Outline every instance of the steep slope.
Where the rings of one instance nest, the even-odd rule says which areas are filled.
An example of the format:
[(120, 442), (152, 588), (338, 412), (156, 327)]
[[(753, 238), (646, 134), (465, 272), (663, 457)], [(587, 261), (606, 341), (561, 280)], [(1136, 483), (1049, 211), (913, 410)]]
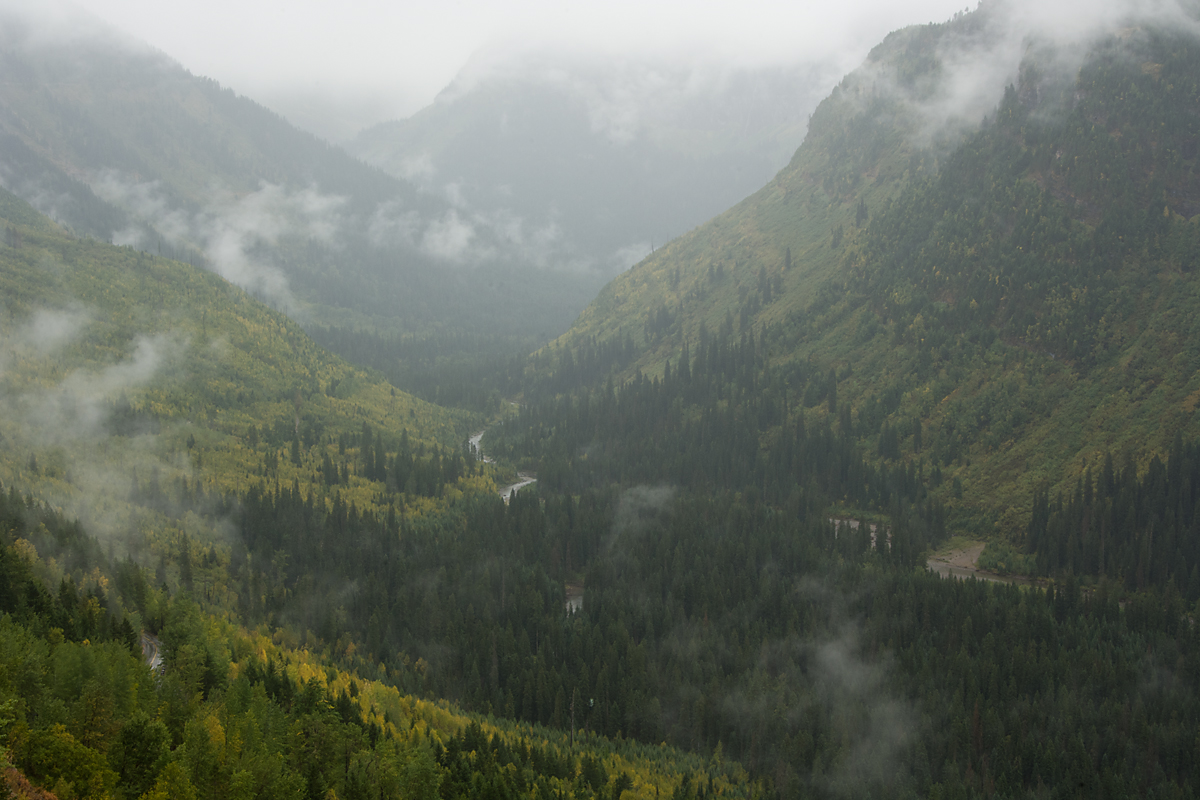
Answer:
[(200, 263), (293, 315), (307, 320), (372, 325), (391, 330), (422, 331), (448, 326), (489, 328), (530, 335), (560, 331), (593, 290), (561, 272), (532, 269), (492, 231), (470, 225), (451, 205), (364, 164), (209, 79), (193, 76), (166, 56), (94, 23), (63, 31), (7, 11), (0, 15), (0, 67), (7, 78), (0, 87), (0, 183), (80, 233)]
[(938, 51), (966, 50), (987, 25), (983, 14), (972, 14), (942, 25), (911, 28), (893, 33), (871, 53), (865, 66), (843, 80), (813, 113), (805, 139), (788, 164), (767, 185), (713, 220), (669, 243), (608, 286), (559, 342), (568, 343), (580, 337), (608, 338), (620, 330), (634, 335), (660, 308), (685, 311), (682, 331), (694, 338), (701, 320), (715, 330), (730, 312), (738, 315), (751, 293), (760, 293), (769, 277), (773, 300), (764, 308), (750, 311), (749, 321), (780, 321), (791, 311), (809, 306), (818, 287), (835, 272), (844, 248), (876, 208), (889, 202), (917, 172), (935, 168), (937, 156), (953, 146), (958, 130), (953, 124), (941, 129), (938, 142), (931, 142), (921, 107), (940, 98)]
[[(128, 536), (140, 515), (163, 513), (179, 526), (155, 492), (179, 486), (213, 494), (236, 493), (256, 483), (282, 481), (324, 498), (335, 492), (364, 508), (372, 507), (381, 487), (355, 465), (365, 448), (393, 451), (404, 448), (456, 454), (469, 431), (469, 419), (411, 397), (316, 346), (297, 324), (212, 273), (122, 247), (71, 237), (7, 192), (0, 191), (0, 215), (6, 235), (0, 250), (0, 283), (3, 287), (3, 408), (0, 429), (5, 444), (0, 479), (54, 501), (99, 530)], [(198, 525), (206, 539), (220, 533)], [(331, 458), (337, 461), (338, 476), (331, 480)]]
[[(0, 497), (0, 692), (6, 715), (0, 755), (14, 797), (46, 798), (9, 767), (15, 763), (29, 779), (66, 797), (100, 800), (109, 797), (337, 796), (427, 800), (476, 796), (480, 782), (511, 794), (532, 788), (540, 794), (606, 792), (650, 799), (696, 780), (706, 782), (710, 797), (749, 798), (756, 789), (740, 766), (661, 746), (562, 731), (469, 713), (444, 701), (419, 697), (400, 688), (403, 677), (353, 655), (296, 646), (294, 631), (265, 632), (231, 623), (227, 609), (182, 589), (171, 593), (131, 561), (106, 558), (98, 542), (80, 532), (78, 524), (15, 494), (3, 493)], [(222, 567), (209, 559), (196, 564), (197, 583), (221, 582)]]
[[(578, 733), (562, 731), (573, 712), (558, 696), (554, 731), (514, 721), (513, 696), (494, 693), (457, 663), (490, 642), (480, 626), (500, 632), (505, 671), (523, 677), (508, 651), (551, 627), (565, 633), (562, 586), (537, 559), (516, 563), (530, 509), (502, 503), (484, 466), (459, 456), (468, 419), (414, 399), (317, 348), (295, 323), (211, 273), (134, 250), (71, 236), (11, 194), (0, 189), (0, 354), (0, 704), (6, 715), (0, 754), (36, 782), (76, 796), (229, 796), (229, 786), (259, 793), (373, 792), (382, 797), (475, 796), (481, 780), (503, 791), (654, 796), (696, 783), (712, 797), (751, 797), (758, 791), (737, 763), (595, 734), (597, 715), (580, 708)], [(452, 696), (510, 719), (471, 715), (435, 697)], [(214, 729), (241, 743), (230, 750), (209, 738)], [(155, 673), (143, 665), (143, 647), (159, 655)]]
[(802, 137), (809, 114), (832, 81), (815, 65), (750, 69), (703, 61), (681, 66), (644, 59), (589, 61), (581, 56), (526, 56), (484, 66), (469, 64), (434, 103), (409, 119), (384, 123), (363, 132), (349, 145), (350, 151), (394, 175), (406, 177), (434, 194), (452, 193), (472, 215), (505, 223), (520, 231), (534, 259), (570, 261), (607, 279), (648, 253), (653, 246), (681, 234), (753, 192), (785, 164)]
[(58, 796), (93, 800), (127, 797), (345, 796), (427, 800), (478, 796), (480, 784), (509, 795), (531, 790), (541, 795), (658, 797), (695, 784), (707, 786), (707, 797), (750, 798), (762, 792), (737, 763), (624, 739), (605, 739), (590, 731), (570, 732), (470, 713), (445, 701), (416, 695), (428, 665), (394, 663), (392, 670), (361, 655), (345, 629), (324, 646), (309, 632), (252, 614), (237, 624), (233, 573), (238, 560), (219, 545), (180, 538), (152, 571), (130, 558), (114, 558), (112, 544), (87, 534), (79, 522), (10, 487), (0, 493), (0, 706), (5, 710), (0, 755), (5, 780), (14, 797), (54, 797), (28, 783), (51, 788)]
[[(882, 463), (909, 462), (946, 477), (936, 493), (950, 504), (956, 524), (981, 534), (1024, 532), (1034, 487), (1071, 488), (1084, 468), (1112, 450), (1142, 462), (1167, 449), (1176, 433), (1200, 434), (1195, 408), (1200, 385), (1198, 249), (1195, 120), (1200, 101), (1194, 81), (1200, 52), (1194, 39), (1135, 13), (1096, 37), (1070, 43), (1017, 27), (1008, 4), (990, 4), (945, 24), (895, 32), (816, 110), (805, 142), (787, 168), (758, 193), (708, 224), (665, 247), (608, 286), (558, 344), (595, 365), (594, 383), (614, 364), (628, 376), (635, 367), (653, 373), (708, 334), (734, 338), (754, 332), (768, 352), (772, 373), (802, 405), (841, 419)], [(995, 80), (964, 89), (965, 75), (1011, 75), (1009, 91)], [(997, 53), (1015, 53), (1007, 72), (996, 68)], [(593, 356), (600, 351), (624, 354), (605, 362)], [(972, 115), (986, 107), (984, 126)], [(820, 405), (833, 390), (839, 402)]]

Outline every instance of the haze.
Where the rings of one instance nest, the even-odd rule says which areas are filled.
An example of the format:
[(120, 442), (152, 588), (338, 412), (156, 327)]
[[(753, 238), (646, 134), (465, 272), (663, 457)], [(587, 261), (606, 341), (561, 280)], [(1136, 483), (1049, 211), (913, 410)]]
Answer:
[[(910, 24), (944, 20), (963, 8), (962, 0), (910, 0), (900, 3), (867, 0), (838, 4), (806, 4), (759, 0), (738, 4), (668, 0), (568, 4), (547, 0), (380, 3), (367, 0), (336, 4), (309, 0), (293, 3), (237, 3), (232, 0), (184, 0), (167, 4), (149, 0), (80, 0), (78, 6), (172, 56), (194, 73), (212, 77), (332, 141), (342, 141), (375, 122), (408, 116), (431, 102), (472, 57), (486, 61), (529, 49), (561, 49), (565, 52), (644, 56), (691, 62), (712, 61), (737, 66), (776, 65), (832, 59), (840, 76), (857, 66), (870, 48), (891, 30)], [(62, 5), (59, 13), (72, 14), (72, 6)]]

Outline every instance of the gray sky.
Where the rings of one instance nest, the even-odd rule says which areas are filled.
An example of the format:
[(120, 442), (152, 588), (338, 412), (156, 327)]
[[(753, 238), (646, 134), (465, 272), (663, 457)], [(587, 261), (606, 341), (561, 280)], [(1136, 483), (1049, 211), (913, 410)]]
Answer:
[(100, 18), (169, 54), (192, 72), (214, 78), (331, 139), (341, 139), (374, 122), (407, 116), (429, 103), (471, 57), (493, 57), (530, 48), (688, 60), (713, 59), (746, 66), (835, 58), (842, 72), (850, 71), (888, 31), (910, 24), (943, 21), (966, 7), (964, 0), (851, 0), (839, 3), (768, 0), (716, 1), (708, 0), (452, 0), (443, 1), (312, 0), (74, 0)]

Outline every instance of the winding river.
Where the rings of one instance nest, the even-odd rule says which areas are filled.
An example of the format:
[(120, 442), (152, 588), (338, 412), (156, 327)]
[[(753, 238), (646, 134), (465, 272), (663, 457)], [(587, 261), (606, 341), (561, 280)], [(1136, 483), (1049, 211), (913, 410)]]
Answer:
[[(518, 472), (518, 481), (498, 488), (499, 494), (503, 499), (506, 504), (512, 493), (518, 491), (536, 482), (537, 477), (526, 473)], [(469, 443), (477, 458), (486, 463), (494, 463), (493, 459), (484, 454), (481, 447), (482, 437), (486, 431), (482, 431), (469, 437)]]

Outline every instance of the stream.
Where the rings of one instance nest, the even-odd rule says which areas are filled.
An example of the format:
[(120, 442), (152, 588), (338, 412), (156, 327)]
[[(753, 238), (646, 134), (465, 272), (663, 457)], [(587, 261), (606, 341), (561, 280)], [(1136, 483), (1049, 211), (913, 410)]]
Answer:
[[(518, 472), (518, 481), (498, 488), (498, 492), (506, 504), (512, 493), (536, 482), (536, 477), (526, 473)], [(469, 443), (472, 451), (478, 459), (486, 463), (495, 463), (492, 459), (484, 454), (481, 448), (482, 437), (486, 431), (482, 431), (469, 437)]]
[[(568, 614), (582, 611), (583, 603), (583, 587), (581, 583), (567, 583), (565, 587), (564, 608)], [(512, 493), (536, 482), (537, 478), (529, 474), (518, 472), (518, 481), (499, 488), (498, 492), (507, 505)], [(469, 437), (470, 450), (477, 458), (485, 463), (495, 463), (483, 453), (481, 446), (482, 437), (486, 431), (482, 431)]]
[(492, 459), (483, 454), (481, 448), (481, 440), (486, 431), (482, 431), (469, 437), (469, 443), (471, 452), (475, 454), (476, 458), (486, 463), (494, 463)]
[(143, 659), (146, 664), (154, 674), (161, 677), (165, 669), (162, 656), (161, 644), (158, 638), (143, 630), (140, 637)]

